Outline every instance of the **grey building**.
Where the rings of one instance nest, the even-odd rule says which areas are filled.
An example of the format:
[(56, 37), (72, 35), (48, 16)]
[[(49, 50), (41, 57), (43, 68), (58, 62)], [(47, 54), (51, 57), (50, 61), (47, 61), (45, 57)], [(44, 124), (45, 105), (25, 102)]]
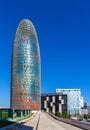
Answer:
[(63, 94), (58, 94), (54, 93), (56, 94), (52, 93), (48, 93), (50, 94), (42, 94), (41, 97), (41, 110), (46, 110), (48, 113), (50, 111), (54, 113), (54, 115), (57, 111), (58, 112), (62, 113), (67, 112), (67, 95), (65, 94), (61, 95)]

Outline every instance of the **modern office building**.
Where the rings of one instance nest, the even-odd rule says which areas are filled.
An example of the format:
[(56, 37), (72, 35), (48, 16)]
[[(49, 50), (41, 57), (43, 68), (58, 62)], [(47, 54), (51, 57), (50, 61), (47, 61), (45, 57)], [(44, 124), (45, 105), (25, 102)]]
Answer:
[(56, 94), (53, 93), (49, 93), (51, 94), (42, 94), (41, 97), (41, 110), (46, 110), (48, 113), (49, 111), (54, 113), (54, 115), (57, 111), (58, 112), (62, 113), (67, 112), (67, 95), (63, 94), (64, 95), (60, 94), (62, 95), (58, 94), (54, 93)]
[(40, 88), (40, 53), (38, 40), (35, 28), (31, 21), (27, 20), (29, 19), (25, 19), (21, 21), (17, 29), (13, 46), (12, 59), (11, 77), (11, 108), (15, 110), (40, 110), (41, 103)]
[(81, 93), (80, 89), (56, 89), (56, 93), (60, 93), (67, 94), (67, 105), (68, 113), (73, 114), (81, 113)]

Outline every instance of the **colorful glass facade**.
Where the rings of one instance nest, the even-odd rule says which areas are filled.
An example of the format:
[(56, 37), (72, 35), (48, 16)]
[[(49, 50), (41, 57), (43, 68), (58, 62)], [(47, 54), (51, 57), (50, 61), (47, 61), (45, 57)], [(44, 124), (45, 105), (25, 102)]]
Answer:
[(32, 22), (27, 19), (25, 19), (21, 21), (17, 29), (16, 33), (13, 47), (12, 60), (12, 66), (11, 83), (11, 107), (12, 109), (27, 110), (40, 110), (41, 103), (40, 86), (40, 53), (38, 40), (37, 36), (36, 31), (32, 23)]

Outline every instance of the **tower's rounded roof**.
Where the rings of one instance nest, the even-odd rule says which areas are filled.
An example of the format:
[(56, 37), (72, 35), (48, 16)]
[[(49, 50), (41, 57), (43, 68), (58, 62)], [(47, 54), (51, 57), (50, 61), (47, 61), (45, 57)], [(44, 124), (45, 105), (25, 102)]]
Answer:
[[(20, 41), (20, 40), (23, 36), (25, 38), (30, 36), (35, 38), (37, 42), (37, 39), (38, 41), (36, 31), (34, 26), (32, 22), (31, 21), (27, 19), (23, 19), (19, 24), (16, 32), (15, 39), (14, 43), (18, 43), (16, 42)], [(24, 38), (23, 40), (25, 40)]]

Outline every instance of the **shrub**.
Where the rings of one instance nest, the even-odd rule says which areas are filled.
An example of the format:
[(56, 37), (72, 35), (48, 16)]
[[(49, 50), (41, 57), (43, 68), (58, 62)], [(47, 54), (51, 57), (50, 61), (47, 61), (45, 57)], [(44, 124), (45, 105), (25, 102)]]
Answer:
[(88, 114), (84, 114), (84, 118), (87, 119), (88, 118)]
[(62, 117), (62, 114), (60, 112), (56, 112), (55, 115), (59, 117)]
[(63, 119), (64, 118), (70, 119), (70, 114), (66, 112), (65, 111), (62, 115)]

